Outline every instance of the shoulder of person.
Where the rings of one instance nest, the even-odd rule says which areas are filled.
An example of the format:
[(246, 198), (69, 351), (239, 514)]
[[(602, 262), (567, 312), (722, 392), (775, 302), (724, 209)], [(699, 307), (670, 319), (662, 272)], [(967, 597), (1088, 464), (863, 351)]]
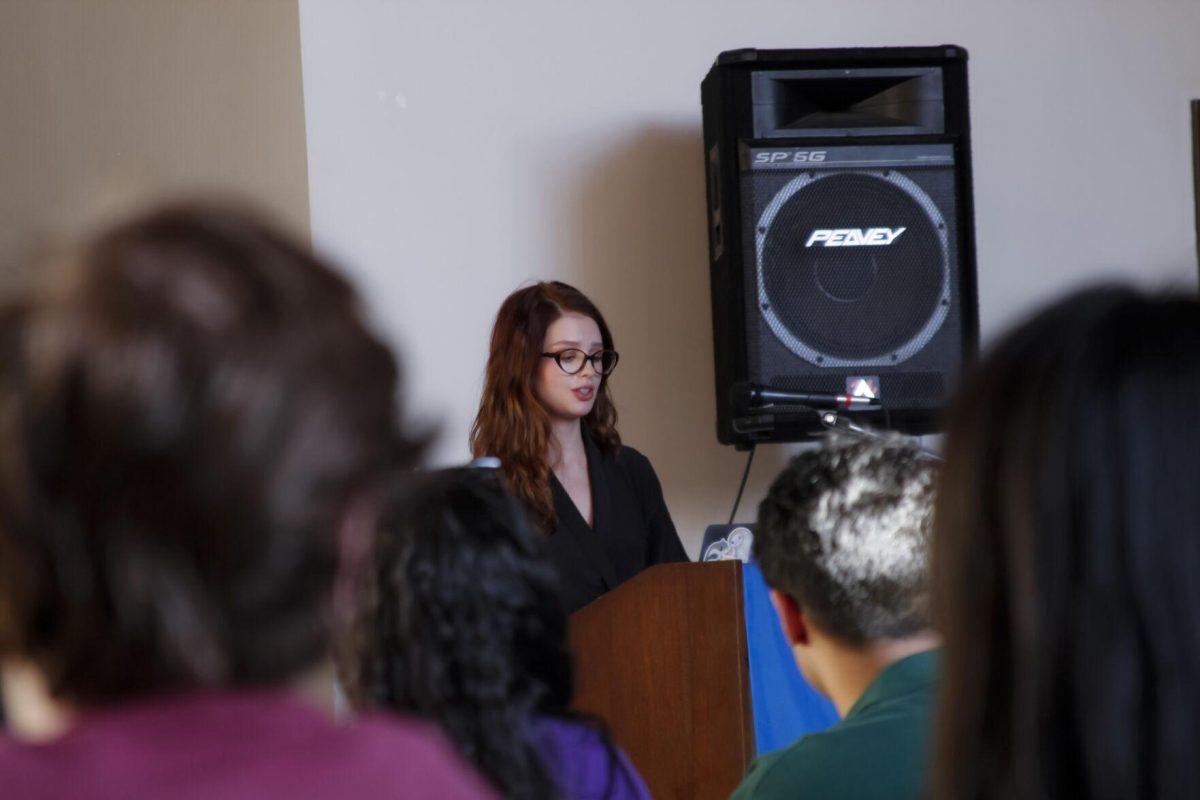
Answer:
[(640, 777), (624, 752), (594, 725), (585, 720), (556, 717), (541, 717), (534, 722), (533, 739), (555, 778), (570, 796), (618, 798), (637, 800), (650, 798)]
[(583, 720), (549, 715), (542, 715), (534, 718), (530, 724), (534, 741), (559, 748), (579, 747), (589, 749), (603, 742), (600, 733), (595, 727)]
[(740, 787), (730, 800), (772, 800), (776, 798), (827, 797), (831, 789), (850, 776), (845, 772), (844, 755), (853, 737), (847, 737), (835, 727), (831, 730), (807, 735), (785, 747), (759, 757), (752, 762)]
[(649, 458), (640, 451), (627, 445), (622, 445), (616, 455), (616, 463), (638, 495), (648, 502), (655, 494), (655, 489), (660, 486), (660, 480)]
[(836, 798), (905, 798), (918, 796), (922, 771), (924, 737), (916, 736), (907, 724), (854, 725), (850, 719), (821, 732), (810, 734), (774, 754), (759, 782), (759, 791), (745, 798), (807, 797)]
[(785, 748), (759, 756), (751, 762), (740, 784), (731, 796), (729, 800), (771, 800), (775, 798), (791, 798), (795, 793), (795, 785), (786, 766), (780, 766), (791, 747)]
[(625, 468), (635, 473), (654, 472), (653, 468), (650, 461), (647, 456), (635, 448), (628, 445), (622, 444), (618, 449), (614, 455), (616, 462)]
[(361, 778), (372, 776), (381, 787), (401, 784), (416, 796), (436, 796), (440, 798), (494, 798), (495, 794), (478, 775), (474, 767), (466, 762), (437, 728), (425, 722), (398, 715), (377, 713), (360, 717), (342, 729), (350, 749), (356, 755), (346, 758), (346, 764)]

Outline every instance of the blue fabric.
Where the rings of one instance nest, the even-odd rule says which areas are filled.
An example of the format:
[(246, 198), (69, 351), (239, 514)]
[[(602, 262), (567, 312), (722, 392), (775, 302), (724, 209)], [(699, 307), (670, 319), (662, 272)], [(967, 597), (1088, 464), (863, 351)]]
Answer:
[(743, 564), (744, 605), (756, 750), (759, 755), (785, 747), (803, 735), (824, 730), (839, 720), (833, 705), (810, 686), (800, 673), (769, 597), (769, 590), (757, 565)]

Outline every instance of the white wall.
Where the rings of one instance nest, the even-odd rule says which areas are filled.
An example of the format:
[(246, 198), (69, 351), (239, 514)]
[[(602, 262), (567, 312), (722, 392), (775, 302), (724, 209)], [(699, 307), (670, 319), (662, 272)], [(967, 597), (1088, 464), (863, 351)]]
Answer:
[[(1187, 101), (1200, 95), (1200, 4), (1192, 0), (1051, 0), (1007, 2), (951, 0), (785, 2), (781, 0), (601, 1), (299, 0), (314, 241), (346, 262), (366, 288), (382, 323), (402, 346), (417, 407), (443, 425), (436, 461), (462, 461), (478, 397), (490, 325), (501, 298), (529, 278), (559, 278), (577, 285), (596, 300), (612, 325), (623, 360), (613, 380), (624, 437), (654, 461), (685, 543), (695, 554), (704, 525), (727, 517), (745, 456), (716, 444), (698, 85), (718, 51), (737, 48), (958, 44), (969, 48), (981, 313), (985, 336), (1036, 304), (1080, 282), (1118, 275), (1154, 283), (1196, 283)], [(747, 517), (787, 454), (784, 447), (762, 448), (740, 517)]]

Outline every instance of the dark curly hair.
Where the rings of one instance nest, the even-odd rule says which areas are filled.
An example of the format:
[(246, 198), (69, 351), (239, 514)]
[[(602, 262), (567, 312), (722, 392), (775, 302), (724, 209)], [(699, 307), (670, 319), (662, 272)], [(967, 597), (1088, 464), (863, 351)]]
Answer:
[(570, 657), (566, 642), (566, 617), (559, 601), (553, 568), (537, 556), (538, 541), (518, 501), (506, 491), (499, 470), (463, 468), (418, 475), (397, 491), (381, 521), (374, 578), (340, 668), (352, 702), (361, 709), (372, 705), (435, 719), (464, 756), (478, 767), (505, 798), (550, 798), (558, 795), (552, 779), (527, 734), (535, 716), (567, 716), (573, 689)]

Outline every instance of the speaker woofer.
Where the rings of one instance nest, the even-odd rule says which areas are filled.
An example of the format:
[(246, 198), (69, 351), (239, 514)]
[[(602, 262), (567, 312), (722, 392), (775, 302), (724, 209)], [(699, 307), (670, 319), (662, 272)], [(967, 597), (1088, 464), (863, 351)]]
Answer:
[(784, 185), (767, 206), (757, 224), (756, 242), (759, 306), (772, 332), (787, 349), (810, 363), (826, 367), (899, 364), (921, 350), (937, 332), (948, 315), (951, 299), (951, 267), (945, 220), (930, 197), (914, 182), (896, 170), (805, 172)]

